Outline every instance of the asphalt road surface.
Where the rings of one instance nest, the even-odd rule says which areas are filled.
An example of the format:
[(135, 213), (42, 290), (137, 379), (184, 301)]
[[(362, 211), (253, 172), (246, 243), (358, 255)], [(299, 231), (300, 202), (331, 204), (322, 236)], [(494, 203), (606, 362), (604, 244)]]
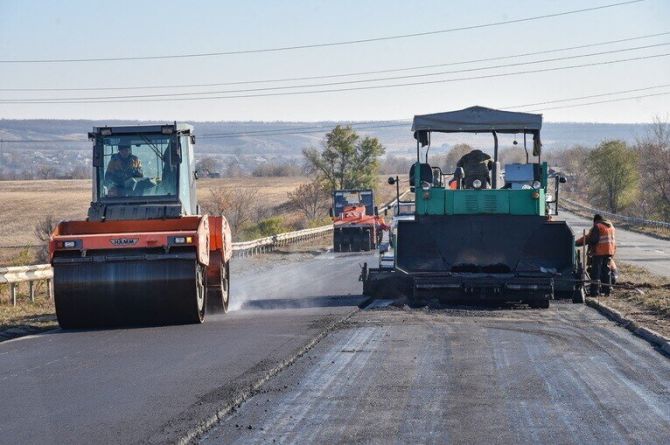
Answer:
[[(204, 443), (259, 442), (311, 443), (315, 442), (564, 443), (667, 443), (670, 436), (670, 361), (648, 344), (586, 306), (554, 301), (549, 310), (499, 308), (474, 310), (384, 308), (357, 312), (360, 297), (359, 263), (374, 260), (371, 255), (325, 253), (317, 256), (269, 255), (236, 261), (233, 272), (233, 313), (209, 318), (204, 325), (81, 331), (61, 331), (0, 343), (0, 443), (169, 443), (178, 440), (244, 396), (248, 398), (199, 439)], [(650, 268), (667, 266), (661, 241), (618, 230), (619, 258)]]
[(324, 254), (311, 261), (298, 261), (275, 254), (236, 261), (231, 291), (234, 305), (242, 308), (227, 314), (208, 318), (203, 325), (193, 325), (86, 331), (60, 331), (0, 343), (0, 443), (128, 443), (141, 442), (160, 443), (173, 442), (289, 358), (320, 334), (331, 324), (357, 309), (356, 305), (363, 300), (357, 278), (364, 255), (355, 256)]
[(547, 310), (514, 309), (488, 310), (425, 310), (379, 309), (360, 312), (310, 351), (201, 439), (201, 444), (238, 443), (496, 443), (533, 444), (543, 443), (602, 444), (637, 443), (661, 444), (670, 441), (670, 362), (644, 342), (585, 306), (559, 302)]
[[(633, 232), (622, 230), (617, 228), (615, 222), (617, 249), (616, 259), (638, 266), (643, 267), (655, 274), (663, 276), (670, 277), (670, 241), (658, 239), (645, 235)], [(580, 217), (565, 211), (559, 211), (558, 219), (564, 219), (569, 223), (577, 237), (581, 236), (584, 230), (589, 230), (592, 225), (592, 221)]]

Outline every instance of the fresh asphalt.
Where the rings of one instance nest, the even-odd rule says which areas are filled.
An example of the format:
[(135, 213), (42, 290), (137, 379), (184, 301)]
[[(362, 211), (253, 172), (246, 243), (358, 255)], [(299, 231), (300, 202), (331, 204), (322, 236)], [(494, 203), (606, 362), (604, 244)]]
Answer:
[(357, 280), (361, 263), (367, 259), (365, 255), (336, 255), (325, 253), (310, 261), (292, 261), (277, 254), (251, 259), (237, 259), (233, 272), (231, 306), (238, 310), (208, 318), (203, 325), (191, 325), (79, 331), (57, 331), (0, 343), (0, 443), (169, 443), (177, 440), (292, 356), (331, 324), (355, 310), (361, 301), (361, 285)]

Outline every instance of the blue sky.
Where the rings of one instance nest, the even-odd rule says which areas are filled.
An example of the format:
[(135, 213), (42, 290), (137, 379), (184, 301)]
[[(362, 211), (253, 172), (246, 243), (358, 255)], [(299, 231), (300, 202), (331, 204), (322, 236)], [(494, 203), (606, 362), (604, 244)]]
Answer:
[[(0, 0), (0, 60), (120, 57), (143, 56), (267, 48), (412, 33), (516, 19), (615, 3), (623, 0), (560, 0), (342, 1), (208, 1), (176, 2), (116, 1), (112, 2)], [(670, 0), (647, 0), (640, 3), (522, 23), (363, 44), (277, 52), (180, 59), (78, 63), (0, 63), (0, 88), (85, 88), (201, 84), (338, 74), (448, 63), (569, 47), (670, 31)], [(171, 102), (48, 104), (3, 104), (1, 100), (206, 92), (276, 86), (280, 83), (193, 88), (95, 91), (0, 91), (0, 118), (130, 118), (160, 120), (264, 120), (268, 121), (363, 120), (403, 119), (418, 114), (458, 109), (475, 104), (500, 108), (670, 84), (670, 56), (643, 60), (549, 72), (402, 87), (315, 94)], [(505, 64), (505, 68), (409, 79), (404, 82), (499, 74), (670, 53), (670, 45), (531, 65), (523, 64), (538, 59), (573, 56), (670, 42), (669, 35), (558, 53), (396, 73), (310, 81), (316, 83), (448, 71)], [(544, 110), (549, 107), (572, 105), (581, 101), (528, 107), (524, 110), (543, 110), (546, 121), (649, 122), (655, 116), (668, 117), (670, 94), (640, 99), (578, 107)], [(584, 102), (670, 92), (670, 86), (641, 92), (599, 97)], [(353, 84), (357, 86), (402, 82), (398, 80)], [(301, 85), (309, 81), (297, 81), (280, 85)]]

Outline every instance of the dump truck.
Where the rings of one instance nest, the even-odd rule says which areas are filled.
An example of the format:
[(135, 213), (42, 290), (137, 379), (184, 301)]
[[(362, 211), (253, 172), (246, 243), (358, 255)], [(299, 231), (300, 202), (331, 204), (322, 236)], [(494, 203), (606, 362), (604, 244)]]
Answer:
[(140, 324), (163, 324), (202, 323), (206, 312), (227, 312), (230, 284), (229, 262), (232, 255), (231, 231), (223, 215), (202, 215), (197, 203), (195, 182), (197, 178), (193, 149), (195, 138), (192, 125), (175, 123), (165, 125), (97, 127), (88, 135), (93, 142), (92, 200), (86, 220), (61, 222), (55, 227), (49, 242), (50, 261), (53, 267), (54, 300), (59, 325), (65, 329)]
[(333, 195), (333, 206), (330, 212), (333, 222), (333, 248), (335, 252), (346, 252), (369, 251), (375, 249), (381, 241), (385, 224), (382, 218), (378, 216), (374, 201), (374, 192), (369, 189), (355, 190), (334, 190)]
[[(398, 221), (394, 236), (394, 268), (373, 268), (364, 263), (361, 275), (364, 294), (375, 297), (404, 297), (419, 306), (432, 297), (448, 303), (478, 303), (509, 302), (526, 303), (532, 307), (547, 308), (552, 298), (569, 298), (576, 303), (584, 302), (583, 267), (576, 251), (574, 234), (566, 222), (552, 219), (550, 210), (553, 204), (557, 214), (558, 188), (565, 178), (558, 176), (550, 179), (546, 162), (541, 162), (541, 115), (498, 110), (477, 106), (457, 111), (414, 116), (412, 128), (416, 142), (416, 161), (411, 167), (410, 176), (415, 202), (414, 217)], [(490, 169), (483, 178), (468, 178), (466, 170), (462, 167), (453, 172), (444, 172), (428, 163), (431, 136), (433, 132), (448, 133), (489, 133), (493, 139), (493, 157), (488, 163)], [(522, 135), (526, 152), (526, 163), (508, 164), (501, 170), (498, 158), (498, 134)], [(526, 141), (532, 137), (532, 160)], [(425, 147), (425, 157), (420, 151)]]

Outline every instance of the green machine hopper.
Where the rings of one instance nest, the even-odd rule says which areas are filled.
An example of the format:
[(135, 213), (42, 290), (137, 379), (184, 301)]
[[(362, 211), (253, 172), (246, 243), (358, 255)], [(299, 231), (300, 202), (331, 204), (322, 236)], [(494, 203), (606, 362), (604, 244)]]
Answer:
[[(497, 110), (477, 106), (457, 111), (415, 116), (412, 127), (417, 144), (417, 162), (410, 168), (410, 182), (414, 193), (415, 211), (413, 220), (398, 221), (395, 235), (393, 268), (371, 268), (364, 264), (361, 278), (364, 284), (364, 294), (375, 297), (405, 297), (418, 304), (429, 298), (438, 298), (442, 301), (469, 304), (493, 302), (511, 302), (526, 303), (533, 307), (547, 308), (551, 299), (568, 298), (577, 303), (583, 301), (582, 268), (574, 244), (575, 236), (565, 221), (553, 220), (550, 209), (557, 213), (558, 188), (564, 178), (555, 175), (551, 192), (547, 163), (541, 161), (541, 115)], [(488, 178), (474, 182), (466, 178), (467, 171), (458, 168), (453, 175), (445, 174), (427, 162), (431, 136), (433, 132), (450, 133), (490, 133), (493, 139), (493, 164)], [(527, 154), (525, 164), (507, 164), (501, 172), (498, 160), (498, 134), (523, 134), (524, 142), (532, 138), (532, 158)], [(425, 147), (425, 156), (422, 163), (422, 151)]]

